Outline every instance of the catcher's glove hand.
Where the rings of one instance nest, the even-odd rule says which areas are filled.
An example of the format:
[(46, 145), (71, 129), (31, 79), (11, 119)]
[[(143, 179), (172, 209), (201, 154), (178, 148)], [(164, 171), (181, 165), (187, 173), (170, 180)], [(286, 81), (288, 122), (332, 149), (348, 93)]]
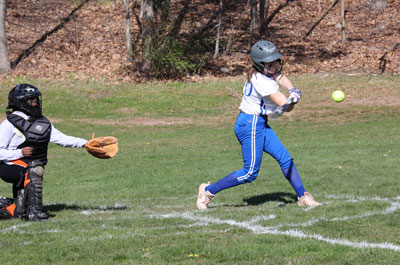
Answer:
[(88, 141), (85, 145), (86, 150), (92, 155), (95, 157), (102, 159), (107, 159), (115, 157), (118, 151), (118, 141), (116, 137), (110, 136), (102, 137), (98, 137), (94, 138), (94, 134), (93, 133), (92, 139)]

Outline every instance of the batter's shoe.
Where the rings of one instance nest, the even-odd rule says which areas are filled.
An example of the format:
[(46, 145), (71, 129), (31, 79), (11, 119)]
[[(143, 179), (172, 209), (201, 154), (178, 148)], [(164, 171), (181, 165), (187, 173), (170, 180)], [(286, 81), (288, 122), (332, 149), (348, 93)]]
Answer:
[(208, 205), (210, 202), (215, 196), (215, 195), (204, 189), (211, 184), (209, 183), (211, 182), (206, 183), (208, 184), (204, 183), (199, 186), (198, 193), (197, 201), (196, 206), (199, 210), (206, 210), (208, 207)]
[(310, 193), (306, 192), (305, 192), (303, 196), (299, 197), (298, 198), (298, 203), (297, 201), (298, 206), (308, 206), (315, 207), (320, 206), (320, 203), (316, 202), (312, 195)]

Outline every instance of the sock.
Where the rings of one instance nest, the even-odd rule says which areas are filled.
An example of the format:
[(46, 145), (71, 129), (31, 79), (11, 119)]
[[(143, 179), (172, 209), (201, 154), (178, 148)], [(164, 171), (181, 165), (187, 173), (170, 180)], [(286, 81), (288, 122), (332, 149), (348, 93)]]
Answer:
[(236, 171), (231, 173), (222, 179), (217, 182), (210, 185), (205, 188), (205, 190), (215, 195), (217, 193), (225, 189), (233, 187), (238, 185), (241, 184), (237, 179), (237, 176)]
[(305, 191), (305, 189), (303, 185), (296, 167), (293, 162), (291, 162), (289, 167), (287, 168), (281, 168), (282, 171), (285, 177), (290, 183), (297, 194), (298, 197), (300, 197), (304, 195)]

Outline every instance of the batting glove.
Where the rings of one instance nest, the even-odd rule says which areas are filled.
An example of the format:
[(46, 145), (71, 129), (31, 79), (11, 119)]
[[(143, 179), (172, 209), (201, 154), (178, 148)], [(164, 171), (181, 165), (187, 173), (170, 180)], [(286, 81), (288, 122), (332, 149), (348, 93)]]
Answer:
[(299, 101), (302, 95), (302, 94), (301, 90), (295, 88), (291, 88), (290, 90), (289, 88), (289, 94), (290, 92), (289, 98), (288, 100), (290, 101), (292, 105), (297, 104)]

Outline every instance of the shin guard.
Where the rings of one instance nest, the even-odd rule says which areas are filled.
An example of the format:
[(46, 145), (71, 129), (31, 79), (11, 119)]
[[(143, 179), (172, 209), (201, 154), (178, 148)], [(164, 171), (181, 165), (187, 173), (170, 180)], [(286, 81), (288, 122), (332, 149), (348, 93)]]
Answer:
[(16, 206), (14, 214), (14, 216), (19, 217), (23, 217), (26, 211), (26, 196), (25, 189), (22, 189), (17, 192), (17, 196), (15, 200), (15, 204)]
[(39, 221), (43, 219), (47, 219), (49, 217), (44, 213), (42, 211), (42, 197), (43, 177), (44, 169), (43, 165), (41, 161), (36, 160), (29, 163), (28, 168), (28, 174), (25, 187), (26, 193), (26, 204), (27, 208), (26, 217), (28, 220), (35, 221)]

